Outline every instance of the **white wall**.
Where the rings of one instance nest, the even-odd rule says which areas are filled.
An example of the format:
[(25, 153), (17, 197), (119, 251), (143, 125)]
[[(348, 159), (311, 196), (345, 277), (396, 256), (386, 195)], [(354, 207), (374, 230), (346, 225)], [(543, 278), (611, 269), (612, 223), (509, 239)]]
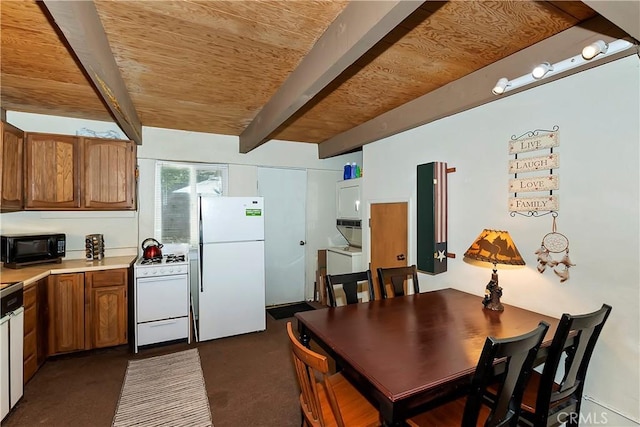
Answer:
[[(491, 271), (463, 263), (463, 254), (483, 228), (507, 229), (527, 263), (526, 268), (499, 271), (500, 283), (504, 290), (503, 302), (557, 317), (564, 312), (583, 313), (597, 310), (605, 301), (614, 308), (593, 355), (585, 390), (587, 398), (582, 414), (592, 413), (592, 421), (604, 411), (610, 425), (638, 425), (640, 418), (640, 356), (640, 263), (639, 223), (640, 191), (639, 165), (640, 157), (640, 62), (636, 55), (473, 109), (365, 146), (363, 153), (364, 169), (363, 197), (365, 202), (406, 199), (411, 206), (409, 263), (416, 263), (415, 231), (416, 165), (433, 161), (443, 161), (458, 170), (449, 175), (449, 222), (448, 247), (457, 257), (448, 261), (448, 271), (437, 276), (420, 275), (421, 291), (451, 287), (482, 296)], [(570, 240), (571, 259), (577, 266), (570, 268), (571, 278), (562, 285), (552, 272), (538, 273), (534, 251), (539, 248), (542, 237), (551, 231), (552, 220), (549, 215), (537, 218), (510, 216), (507, 209), (509, 173), (507, 144), (513, 135), (517, 137), (531, 130), (551, 128), (559, 125), (560, 167), (554, 171), (560, 177), (558, 231)], [(369, 259), (369, 234), (365, 227), (363, 241), (365, 259)]]
[[(249, 196), (257, 194), (257, 166), (307, 169), (307, 234), (305, 291), (308, 298), (312, 298), (318, 249), (324, 247), (339, 234), (335, 228), (335, 184), (341, 177), (343, 165), (348, 161), (362, 164), (362, 153), (353, 153), (328, 159), (318, 159), (317, 145), (282, 141), (271, 141), (246, 154), (239, 153), (239, 137), (147, 127), (143, 127), (143, 144), (138, 147), (138, 165), (140, 173), (138, 187), (138, 212), (27, 212), (5, 213), (0, 216), (0, 233), (41, 231), (64, 232), (68, 237), (67, 259), (84, 258), (84, 238), (85, 234), (104, 233), (106, 256), (138, 254), (141, 240), (154, 236), (154, 204), (155, 160), (216, 163), (229, 164), (229, 194), (236, 196)], [(125, 138), (121, 130), (113, 123), (23, 113), (7, 111), (7, 121), (25, 131), (67, 134), (73, 135), (83, 127), (98, 132), (114, 131)]]

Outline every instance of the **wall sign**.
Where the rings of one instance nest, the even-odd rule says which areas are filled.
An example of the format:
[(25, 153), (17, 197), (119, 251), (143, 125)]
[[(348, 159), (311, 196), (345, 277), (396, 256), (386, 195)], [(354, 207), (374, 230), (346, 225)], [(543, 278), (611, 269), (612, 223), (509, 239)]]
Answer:
[[(515, 157), (509, 161), (509, 174), (513, 174), (513, 178), (509, 180), (509, 193), (513, 194), (508, 198), (508, 208), (512, 215), (516, 213), (529, 216), (538, 216), (550, 213), (556, 213), (559, 209), (559, 198), (552, 193), (559, 189), (559, 176), (554, 174), (554, 170), (560, 167), (560, 155), (553, 152), (554, 148), (559, 147), (559, 126), (554, 126), (553, 130), (543, 130), (539, 129), (527, 132), (519, 137), (512, 136), (508, 144), (509, 154)], [(541, 155), (540, 151), (548, 151), (545, 155)]]
[(559, 207), (558, 198), (557, 196), (548, 196), (544, 197), (515, 197), (509, 198), (509, 211), (512, 212), (545, 211), (557, 211)]
[(509, 163), (509, 173), (514, 174), (542, 170), (550, 170), (559, 167), (559, 156), (556, 154), (548, 154), (550, 155), (539, 157), (533, 157), (511, 160)]
[(551, 148), (559, 146), (557, 135), (557, 133), (551, 133), (540, 136), (536, 136), (528, 138), (511, 141), (509, 143), (509, 154), (515, 154)]
[(556, 190), (559, 189), (559, 177), (555, 175), (550, 175), (542, 177), (521, 178), (509, 179), (509, 192), (516, 193), (527, 192)]

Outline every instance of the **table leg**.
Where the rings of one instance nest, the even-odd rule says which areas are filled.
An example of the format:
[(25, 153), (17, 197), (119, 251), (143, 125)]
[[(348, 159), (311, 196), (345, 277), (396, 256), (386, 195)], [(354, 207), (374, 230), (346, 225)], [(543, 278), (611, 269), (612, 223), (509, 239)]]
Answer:
[(298, 326), (299, 336), (299, 340), (305, 347), (310, 348), (310, 337), (304, 325), (299, 322), (298, 321), (299, 328)]
[[(394, 419), (394, 406), (389, 402), (382, 402), (379, 409), (381, 416), (382, 426), (385, 427), (408, 426), (404, 419), (399, 419), (401, 420)], [(395, 415), (398, 416), (397, 411), (395, 411)]]

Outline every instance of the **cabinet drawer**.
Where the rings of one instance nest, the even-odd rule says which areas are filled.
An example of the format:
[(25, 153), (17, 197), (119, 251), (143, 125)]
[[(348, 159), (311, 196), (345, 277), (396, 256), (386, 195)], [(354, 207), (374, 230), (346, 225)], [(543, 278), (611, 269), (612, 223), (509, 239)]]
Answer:
[(140, 324), (137, 325), (137, 346), (140, 346), (168, 341), (188, 338), (189, 334), (189, 324), (188, 317), (183, 317), (181, 318), (171, 319)]
[(114, 270), (90, 271), (85, 273), (85, 279), (92, 288), (111, 286), (125, 286), (127, 283), (127, 277), (128, 273), (127, 269), (112, 269)]
[(27, 307), (25, 304), (24, 319), (24, 332), (25, 338), (30, 332), (35, 332), (37, 320), (37, 314), (35, 304)]
[(34, 355), (24, 360), (23, 371), (23, 383), (26, 384), (33, 376), (36, 372), (38, 368), (37, 357)]
[(23, 295), (23, 304), (25, 308), (26, 309), (30, 307), (35, 305), (37, 296), (37, 285), (33, 285), (28, 289), (24, 290)]
[(37, 336), (35, 330), (30, 333), (24, 336), (23, 353), (23, 360), (26, 362), (31, 357), (37, 358), (37, 353), (36, 355), (37, 349)]

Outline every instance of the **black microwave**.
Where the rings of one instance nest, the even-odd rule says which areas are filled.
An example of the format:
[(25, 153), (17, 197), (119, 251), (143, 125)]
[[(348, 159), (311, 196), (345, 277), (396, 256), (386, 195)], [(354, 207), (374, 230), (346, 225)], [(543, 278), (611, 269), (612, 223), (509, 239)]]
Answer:
[(28, 265), (41, 263), (54, 262), (60, 263), (66, 252), (66, 235), (61, 233), (54, 234), (24, 234), (4, 235), (0, 236), (1, 254), (1, 260), (6, 268), (19, 268)]

